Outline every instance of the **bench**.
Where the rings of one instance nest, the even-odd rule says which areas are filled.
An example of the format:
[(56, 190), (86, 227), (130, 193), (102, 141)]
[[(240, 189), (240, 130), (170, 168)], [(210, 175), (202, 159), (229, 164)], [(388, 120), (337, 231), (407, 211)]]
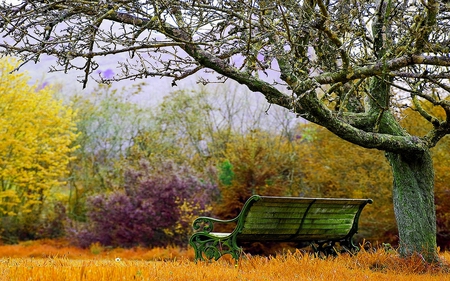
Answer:
[[(223, 220), (207, 217), (198, 217), (193, 223), (194, 233), (190, 238), (189, 243), (195, 250), (195, 260), (213, 259), (218, 260), (222, 255), (229, 254), (237, 261), (241, 256), (242, 248), (238, 245), (242, 242), (297, 242), (311, 245), (316, 253), (325, 255), (336, 254), (336, 247), (346, 251), (355, 252), (359, 250), (353, 243), (352, 239), (358, 230), (358, 221), (361, 213), (366, 204), (373, 203), (371, 199), (304, 198), (298, 197), (274, 197), (254, 195), (246, 201), (240, 213), (236, 218), (229, 220)], [(225, 224), (235, 223), (235, 229), (230, 233), (213, 232), (216, 223)]]

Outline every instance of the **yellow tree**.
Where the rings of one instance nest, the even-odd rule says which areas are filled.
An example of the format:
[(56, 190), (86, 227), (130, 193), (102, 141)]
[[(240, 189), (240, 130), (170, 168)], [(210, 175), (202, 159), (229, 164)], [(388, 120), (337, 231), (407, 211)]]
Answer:
[(283, 137), (272, 132), (267, 132), (260, 130), (252, 130), (244, 135), (234, 134), (230, 135), (228, 143), (225, 144), (223, 152), (223, 158), (218, 158), (221, 182), (221, 204), (215, 208), (218, 216), (226, 218), (232, 218), (238, 215), (240, 210), (248, 197), (255, 194), (278, 196), (297, 196), (302, 195), (301, 191), (302, 187), (302, 175), (301, 166), (298, 165), (299, 160), (294, 149), (293, 144)]
[(384, 160), (382, 151), (369, 151), (339, 138), (324, 128), (311, 123), (300, 125), (298, 130), (300, 138), (296, 141), (296, 149), (303, 174), (303, 189), (304, 195), (314, 197), (327, 197), (370, 198), (374, 200), (374, 205), (365, 209), (359, 231), (361, 236), (373, 242), (397, 243), (397, 231), (390, 187), (393, 180), (389, 165)]
[[(54, 190), (62, 185), (67, 172), (67, 165), (71, 159), (70, 153), (75, 149), (71, 145), (72, 141), (76, 138), (74, 118), (74, 113), (69, 106), (64, 105), (61, 100), (56, 100), (52, 88), (26, 84), (30, 77), (23, 73), (13, 72), (19, 62), (11, 58), (1, 58), (0, 63), (0, 218), (11, 217), (35, 217), (32, 215), (39, 215), (44, 204)], [(2, 224), (0, 231), (6, 227)]]

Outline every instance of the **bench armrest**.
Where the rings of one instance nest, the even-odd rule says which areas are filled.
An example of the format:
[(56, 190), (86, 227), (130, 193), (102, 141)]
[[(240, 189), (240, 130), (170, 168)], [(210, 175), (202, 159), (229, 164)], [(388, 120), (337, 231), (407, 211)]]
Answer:
[(238, 217), (235, 218), (230, 220), (222, 220), (214, 218), (208, 217), (199, 217), (193, 221), (193, 228), (195, 232), (202, 232), (209, 233), (213, 231), (214, 227), (214, 223), (224, 223), (224, 224), (228, 223), (232, 223), (237, 221)]

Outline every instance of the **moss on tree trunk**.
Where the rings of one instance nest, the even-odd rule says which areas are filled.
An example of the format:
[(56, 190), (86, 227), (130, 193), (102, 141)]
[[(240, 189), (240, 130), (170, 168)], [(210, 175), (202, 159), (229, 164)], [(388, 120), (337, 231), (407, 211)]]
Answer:
[[(394, 180), (393, 185), (393, 202), (395, 215), (399, 232), (400, 246), (400, 254), (405, 257), (416, 255), (421, 255), (423, 259), (429, 262), (434, 262), (439, 260), (437, 251), (436, 236), (436, 215), (434, 197), (434, 169), (430, 150), (428, 146), (421, 146), (421, 149), (416, 151), (410, 150), (395, 150), (396, 145), (393, 143), (392, 149), (385, 149), (387, 158), (392, 168)], [(372, 98), (369, 102), (369, 111), (377, 120), (374, 125), (374, 130), (392, 137), (396, 136), (411, 137), (407, 131), (401, 127), (392, 112), (382, 109), (388, 107), (389, 102), (390, 86), (383, 79), (372, 78), (371, 90)], [(412, 148), (414, 140), (421, 141), (420, 139), (412, 137), (410, 145)]]
[(431, 156), (429, 150), (419, 154), (405, 155), (390, 153), (386, 154), (392, 168), (394, 177), (393, 196), (394, 210), (399, 230), (400, 248), (400, 254), (405, 257), (416, 255), (420, 255), (425, 260), (429, 262), (434, 262), (439, 260), (436, 249), (436, 218), (434, 198), (434, 170)]

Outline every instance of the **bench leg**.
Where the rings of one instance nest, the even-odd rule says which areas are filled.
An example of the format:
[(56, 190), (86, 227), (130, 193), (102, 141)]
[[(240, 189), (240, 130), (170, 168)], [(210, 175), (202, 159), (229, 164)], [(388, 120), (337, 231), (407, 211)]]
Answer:
[(210, 260), (218, 260), (222, 256), (226, 254), (230, 254), (237, 262), (243, 250), (237, 245), (232, 236), (225, 239), (214, 237), (210, 235), (199, 233), (197, 233), (191, 236), (189, 243), (194, 249), (195, 255), (195, 261), (199, 260), (204, 261), (205, 259)]
[(340, 242), (343, 249), (344, 250), (340, 252), (344, 252), (343, 251), (350, 253), (351, 254), (357, 254), (355, 253), (359, 252), (359, 247), (358, 247), (353, 243), (353, 239), (350, 237), (345, 240)]
[(331, 241), (326, 241), (328, 242), (320, 242), (312, 243), (311, 245), (314, 251), (316, 257), (323, 258), (325, 258), (331, 256), (337, 256), (337, 253), (335, 247), (335, 242)]
[[(352, 238), (348, 238), (340, 241), (329, 241), (315, 242), (311, 243), (311, 245), (317, 257), (322, 257), (337, 256), (339, 252), (340, 253), (343, 253), (348, 252), (346, 253), (354, 254), (358, 252), (359, 248), (355, 245), (353, 243)], [(337, 243), (339, 243), (339, 247), (338, 248)]]

